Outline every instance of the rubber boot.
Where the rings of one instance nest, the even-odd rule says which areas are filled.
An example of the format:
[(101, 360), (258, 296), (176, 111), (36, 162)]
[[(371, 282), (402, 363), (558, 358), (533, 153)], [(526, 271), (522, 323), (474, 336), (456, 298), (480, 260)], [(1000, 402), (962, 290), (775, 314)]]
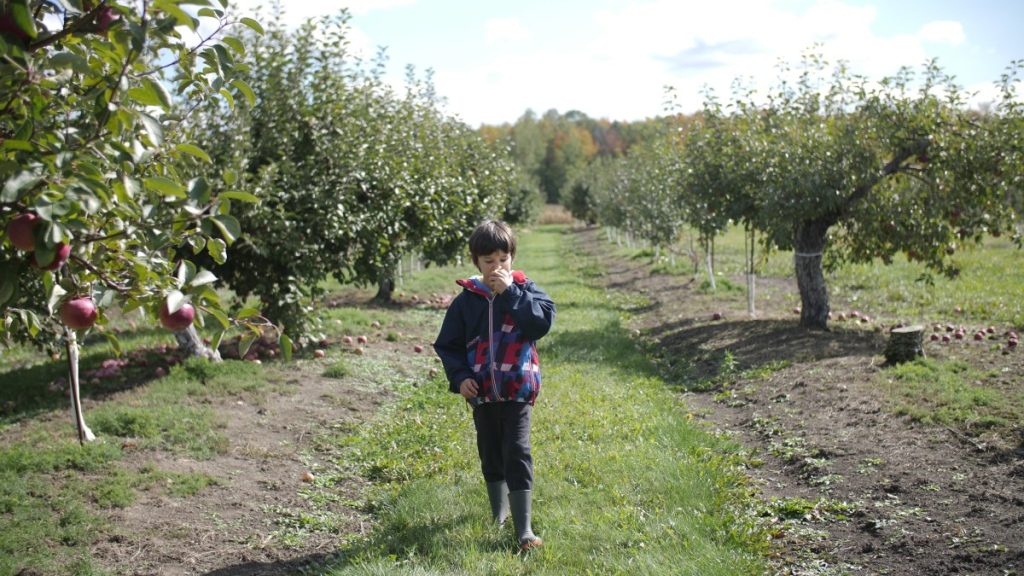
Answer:
[(522, 490), (508, 493), (512, 517), (521, 550), (525, 551), (542, 545), (543, 543), (541, 539), (533, 533), (531, 525), (532, 507), (532, 490)]
[(505, 481), (487, 482), (487, 490), (494, 522), (499, 525), (503, 525), (507, 518), (509, 513), (509, 506), (508, 489)]

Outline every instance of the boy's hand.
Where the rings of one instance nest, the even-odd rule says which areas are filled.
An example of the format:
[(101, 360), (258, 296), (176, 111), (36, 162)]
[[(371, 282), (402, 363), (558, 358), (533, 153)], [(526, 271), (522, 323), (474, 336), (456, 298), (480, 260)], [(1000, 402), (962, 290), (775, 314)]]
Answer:
[(467, 378), (462, 381), (459, 389), (462, 396), (468, 400), (477, 396), (478, 392), (478, 386), (474, 379)]
[(491, 290), (496, 294), (500, 294), (506, 290), (513, 282), (511, 273), (507, 270), (498, 268), (487, 275), (486, 281)]

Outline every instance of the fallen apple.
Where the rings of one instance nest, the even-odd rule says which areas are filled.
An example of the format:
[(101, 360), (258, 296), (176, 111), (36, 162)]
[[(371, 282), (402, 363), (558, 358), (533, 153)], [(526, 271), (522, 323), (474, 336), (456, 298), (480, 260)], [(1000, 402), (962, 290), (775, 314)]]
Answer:
[(721, 320), (723, 317), (722, 313), (717, 311), (712, 314), (711, 319), (717, 321), (717, 320)]
[(65, 325), (72, 329), (79, 330), (89, 329), (94, 325), (98, 315), (98, 311), (94, 301), (90, 296), (78, 296), (67, 300), (60, 306), (60, 315), (62, 320)]
[(170, 313), (166, 300), (161, 305), (159, 313), (160, 322), (166, 328), (175, 332), (183, 330), (187, 328), (192, 324), (195, 314), (194, 307), (188, 303), (184, 303), (176, 312)]
[(421, 345), (415, 345), (413, 349), (414, 349), (414, 352), (418, 353), (422, 353), (423, 351), (423, 346)]
[(361, 335), (356, 338), (357, 343), (361, 344), (365, 344), (368, 342), (368, 338), (365, 336)]
[(344, 336), (343, 338), (343, 342), (347, 345), (351, 345), (353, 342), (353, 340), (351, 336)]
[(314, 357), (319, 359), (325, 357), (325, 351), (321, 349), (318, 349), (313, 352)]
[(40, 219), (35, 213), (27, 212), (16, 217), (9, 222), (6, 228), (7, 234), (11, 242), (17, 249), (28, 252), (34, 251), (35, 247), (34, 230), (35, 226), (39, 224)]
[(315, 477), (309, 470), (303, 472), (301, 476), (301, 481), (303, 482), (310, 483), (314, 481)]

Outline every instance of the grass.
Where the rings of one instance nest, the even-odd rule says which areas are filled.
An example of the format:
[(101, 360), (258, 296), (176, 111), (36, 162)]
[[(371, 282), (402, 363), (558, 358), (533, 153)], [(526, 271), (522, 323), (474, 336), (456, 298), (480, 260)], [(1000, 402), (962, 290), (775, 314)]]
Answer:
[(993, 383), (1001, 378), (1000, 374), (983, 372), (959, 360), (934, 360), (930, 358), (921, 358), (911, 362), (901, 364), (887, 371), (886, 378), (890, 393), (895, 399), (894, 411), (911, 417), (922, 422), (955, 426), (963, 428), (983, 429), (995, 427), (1018, 426), (1024, 423), (1024, 393), (1018, 387), (1000, 391), (998, 384)]
[[(909, 261), (901, 255), (896, 256), (891, 265), (885, 265), (879, 260), (862, 264), (847, 264), (825, 274), (834, 311), (857, 307), (889, 321), (916, 322), (954, 318), (959, 322), (984, 322), (1024, 327), (1024, 253), (1006, 237), (986, 239), (980, 246), (965, 246), (950, 259), (962, 270), (957, 278), (931, 274), (922, 264)], [(716, 298), (741, 300), (746, 295), (743, 228), (733, 227), (715, 240)], [(665, 255), (655, 261), (653, 250), (645, 248), (621, 249), (627, 257), (638, 257), (650, 260), (652, 269), (660, 273), (685, 275), (693, 274), (704, 281), (703, 290), (710, 290), (702, 260), (696, 273), (688, 258), (677, 257), (674, 267)], [(794, 278), (792, 252), (779, 250), (766, 255), (758, 246), (758, 276)], [(799, 304), (799, 295), (793, 292), (786, 308)]]
[(692, 422), (686, 408), (658, 377), (622, 324), (623, 310), (610, 305), (603, 291), (593, 288), (586, 277), (600, 269), (595, 261), (565, 261), (566, 241), (557, 227), (543, 227), (524, 238), (517, 264), (549, 291), (559, 307), (555, 330), (539, 343), (545, 383), (534, 414), (533, 447), (536, 463), (535, 528), (546, 540), (545, 548), (525, 556), (517, 554), (510, 525), (499, 531), (490, 526), (484, 484), (479, 472), (470, 415), (464, 401), (448, 393), (446, 384), (439, 379), (391, 407), (365, 429), (343, 440), (345, 457), (378, 486), (375, 508), (381, 522), (370, 538), (343, 547), (328, 570), (332, 574), (758, 574), (765, 570), (758, 555), (765, 548), (765, 536), (742, 506), (747, 491), (736, 446), (705, 432)]
[[(124, 466), (122, 444), (132, 443), (136, 449), (161, 449), (199, 459), (210, 458), (227, 450), (228, 440), (221, 432), (223, 421), (208, 404), (211, 398), (228, 396), (258, 400), (268, 387), (266, 373), (250, 362), (229, 361), (213, 365), (195, 358), (172, 368), (168, 376), (104, 401), (87, 412), (87, 422), (100, 439), (80, 446), (66, 413), (67, 395), (54, 393), (32, 376), (48, 376), (50, 367), (44, 363), (4, 373), (1, 378), (22, 384), (3, 391), (5, 397), (23, 398), (33, 392), (29, 412), (43, 411), (50, 403), (63, 405), (51, 410), (62, 415), (58, 418), (30, 418), (21, 413), (9, 417), (6, 436), (0, 450), (0, 575), (16, 574), (21, 567), (30, 566), (43, 573), (105, 574), (92, 560), (88, 549), (97, 542), (117, 534), (118, 528), (103, 520), (106, 510), (131, 506), (140, 491), (159, 491), (176, 498), (186, 498), (219, 481), (204, 474), (181, 474), (162, 471), (149, 464), (136, 471)], [(104, 399), (107, 392), (100, 390), (87, 393)]]

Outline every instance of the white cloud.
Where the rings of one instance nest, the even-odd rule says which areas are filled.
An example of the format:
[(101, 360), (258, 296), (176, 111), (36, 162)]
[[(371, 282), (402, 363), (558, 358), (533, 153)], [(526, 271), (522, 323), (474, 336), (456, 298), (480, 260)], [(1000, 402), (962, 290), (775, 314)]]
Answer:
[(938, 44), (947, 44), (953, 46), (960, 46), (965, 40), (965, 34), (962, 26), (960, 22), (952, 21), (936, 21), (927, 23), (923, 26), (917, 36), (923, 41)]
[(485, 22), (485, 40), (488, 45), (493, 45), (505, 43), (507, 41), (518, 42), (526, 40), (531, 36), (520, 20), (516, 18), (491, 18)]

